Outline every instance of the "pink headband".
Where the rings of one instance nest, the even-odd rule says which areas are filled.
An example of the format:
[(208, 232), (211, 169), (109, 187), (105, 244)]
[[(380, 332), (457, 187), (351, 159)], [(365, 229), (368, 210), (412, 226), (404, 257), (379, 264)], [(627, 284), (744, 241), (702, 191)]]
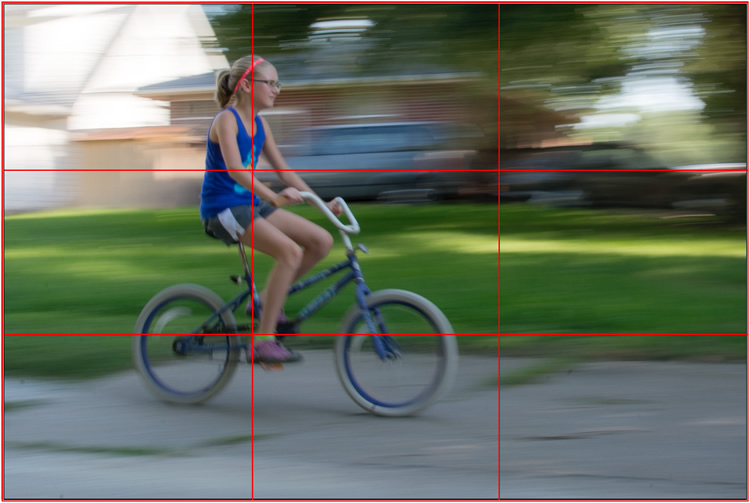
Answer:
[(236, 94), (239, 88), (240, 84), (255, 67), (260, 63), (266, 61), (263, 59), (259, 59), (255, 61), (254, 61), (242, 75), (238, 81), (236, 85), (234, 90), (234, 94)]

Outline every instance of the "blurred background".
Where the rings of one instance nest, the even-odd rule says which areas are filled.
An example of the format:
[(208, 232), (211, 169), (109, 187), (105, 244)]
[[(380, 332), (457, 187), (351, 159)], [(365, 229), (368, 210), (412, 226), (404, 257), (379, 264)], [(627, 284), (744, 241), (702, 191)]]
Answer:
[[(279, 144), (293, 169), (330, 169), (361, 170), (347, 175), (320, 175), (310, 183), (327, 195), (334, 193), (353, 199), (420, 200), (497, 195), (496, 177), (484, 172), (460, 173), (452, 170), (497, 169), (497, 7), (489, 5), (449, 6), (369, 5), (257, 5), (253, 19), (250, 5), (4, 5), (5, 68), (5, 170), (5, 180), (5, 212), (65, 207), (166, 207), (197, 203), (204, 162), (206, 130), (218, 109), (213, 100), (215, 73), (253, 51), (274, 63), (284, 86), (275, 108), (265, 112)], [(369, 174), (362, 169), (409, 169), (422, 171), (387, 175)]]
[(671, 4), (500, 5), (500, 175), (500, 327), (503, 334), (742, 334), (747, 332), (747, 88), (746, 5), (736, 4)]
[[(501, 201), (544, 201), (559, 205), (629, 207), (700, 210), (719, 213), (744, 223), (746, 211), (746, 36), (747, 5), (650, 5), (570, 5), (504, 5), (500, 7), (500, 160), (501, 172)], [(533, 170), (614, 170), (609, 172), (534, 172)], [(621, 173), (625, 170), (650, 170), (642, 173)]]
[[(6, 279), (5, 330), (10, 333), (129, 333), (140, 310), (154, 293), (176, 282), (201, 282), (228, 299), (240, 293), (225, 277), (239, 272), (237, 253), (204, 236), (197, 212), (208, 128), (218, 109), (214, 99), (216, 73), (253, 50), (276, 65), (283, 87), (275, 107), (264, 112), (290, 165), (299, 172), (322, 197), (345, 196), (362, 226), (362, 240), (372, 252), (365, 267), (371, 288), (403, 288), (420, 292), (445, 309), (458, 333), (493, 333), (497, 332), (497, 21), (497, 5), (255, 5), (254, 17), (250, 5), (103, 4), (99, 5), (5, 5), (5, 257), (13, 272)], [(353, 299), (343, 294), (308, 327), (309, 332), (330, 333)], [(259, 255), (254, 261), (257, 284), (262, 285), (272, 264)], [(330, 229), (318, 210), (300, 205), (292, 210)], [(319, 267), (327, 267), (340, 260), (338, 248)], [(256, 172), (265, 183), (275, 184), (274, 172)]]

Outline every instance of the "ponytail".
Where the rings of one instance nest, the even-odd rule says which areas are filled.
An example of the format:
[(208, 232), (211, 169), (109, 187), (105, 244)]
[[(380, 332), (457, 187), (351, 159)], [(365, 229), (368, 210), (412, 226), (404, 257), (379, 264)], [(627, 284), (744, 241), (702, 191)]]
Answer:
[(233, 91), (229, 84), (231, 70), (224, 70), (217, 75), (217, 85), (215, 93), (215, 100), (223, 110), (228, 105), (233, 95)]

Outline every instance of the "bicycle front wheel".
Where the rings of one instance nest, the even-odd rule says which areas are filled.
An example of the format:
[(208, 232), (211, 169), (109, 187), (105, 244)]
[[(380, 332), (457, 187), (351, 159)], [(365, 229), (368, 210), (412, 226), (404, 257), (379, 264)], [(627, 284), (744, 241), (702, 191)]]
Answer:
[(446, 393), (454, 381), (458, 363), (458, 347), (450, 323), (440, 310), (428, 300), (416, 294), (401, 290), (383, 290), (369, 295), (367, 299), (368, 310), (375, 324), (375, 334), (368, 328), (363, 311), (356, 305), (345, 316), (341, 329), (342, 336), (338, 337), (335, 346), (335, 360), (338, 377), (347, 393), (358, 405), (372, 414), (384, 416), (401, 416), (413, 414), (427, 407)]
[(228, 311), (216, 314), (224, 304), (221, 298), (211, 291), (198, 285), (185, 284), (171, 287), (159, 293), (147, 303), (137, 320), (132, 348), (134, 362), (147, 388), (160, 399), (175, 403), (198, 403), (212, 397), (224, 388), (235, 372), (241, 349), (239, 337), (231, 334), (236, 333), (236, 324), (233, 314)]

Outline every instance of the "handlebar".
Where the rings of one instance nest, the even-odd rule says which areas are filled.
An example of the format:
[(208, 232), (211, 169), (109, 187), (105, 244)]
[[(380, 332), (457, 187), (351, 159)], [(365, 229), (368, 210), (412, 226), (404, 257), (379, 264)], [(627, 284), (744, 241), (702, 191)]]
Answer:
[(360, 227), (357, 221), (344, 199), (340, 197), (335, 198), (335, 202), (339, 204), (350, 223), (346, 225), (326, 206), (325, 202), (316, 195), (310, 192), (302, 191), (300, 193), (304, 200), (318, 208), (339, 230), (347, 234), (358, 234), (360, 231)]

